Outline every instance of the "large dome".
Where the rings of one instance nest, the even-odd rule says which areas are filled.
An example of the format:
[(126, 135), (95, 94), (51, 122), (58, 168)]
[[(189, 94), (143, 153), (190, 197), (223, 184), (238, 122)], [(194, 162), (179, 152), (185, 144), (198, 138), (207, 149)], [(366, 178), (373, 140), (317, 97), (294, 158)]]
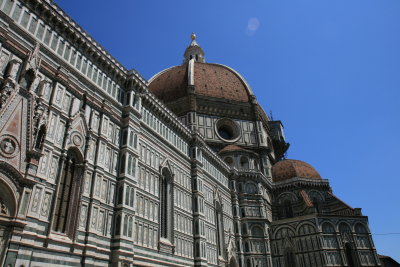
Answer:
[(299, 160), (286, 159), (278, 162), (272, 167), (272, 181), (277, 182), (282, 181), (297, 177), (302, 178), (317, 179), (321, 179), (321, 177), (317, 171), (313, 167), (307, 163)]
[(250, 101), (250, 96), (253, 95), (251, 89), (241, 75), (234, 70), (224, 65), (211, 63), (205, 63), (204, 53), (201, 47), (197, 44), (195, 35), (192, 35), (192, 42), (187, 48), (184, 54), (184, 61), (182, 65), (169, 68), (158, 73), (149, 80), (149, 90), (157, 96), (158, 98), (167, 103), (175, 101), (188, 95), (191, 87), (195, 95), (211, 98), (223, 99), (230, 101), (246, 103)]
[(192, 79), (196, 94), (208, 97), (219, 98), (241, 102), (249, 102), (249, 97), (250, 91), (247, 84), (241, 76), (233, 70), (223, 65), (207, 63), (193, 62), (193, 73), (190, 72), (190, 63), (185, 63), (180, 66), (173, 67), (160, 72), (150, 79), (149, 84), (149, 90), (162, 100), (166, 102), (174, 101), (178, 98), (185, 96), (187, 92), (187, 86), (189, 86), (189, 79)]

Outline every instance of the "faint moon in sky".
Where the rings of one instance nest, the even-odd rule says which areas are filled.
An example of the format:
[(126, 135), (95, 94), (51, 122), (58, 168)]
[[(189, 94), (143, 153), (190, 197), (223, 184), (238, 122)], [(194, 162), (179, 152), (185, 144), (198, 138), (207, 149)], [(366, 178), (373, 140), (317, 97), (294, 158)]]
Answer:
[(247, 31), (247, 34), (251, 35), (255, 33), (258, 29), (260, 25), (260, 23), (258, 19), (259, 18), (250, 18), (248, 21), (247, 28), (246, 33)]

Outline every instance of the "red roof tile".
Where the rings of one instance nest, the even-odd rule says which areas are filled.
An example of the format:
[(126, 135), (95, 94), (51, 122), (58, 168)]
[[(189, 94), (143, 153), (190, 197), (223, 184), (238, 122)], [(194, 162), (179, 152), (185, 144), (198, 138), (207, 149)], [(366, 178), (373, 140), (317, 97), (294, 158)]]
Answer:
[(321, 179), (321, 177), (317, 171), (310, 165), (302, 161), (296, 160), (287, 159), (277, 162), (272, 168), (272, 178), (274, 182), (286, 180), (296, 177), (314, 179)]

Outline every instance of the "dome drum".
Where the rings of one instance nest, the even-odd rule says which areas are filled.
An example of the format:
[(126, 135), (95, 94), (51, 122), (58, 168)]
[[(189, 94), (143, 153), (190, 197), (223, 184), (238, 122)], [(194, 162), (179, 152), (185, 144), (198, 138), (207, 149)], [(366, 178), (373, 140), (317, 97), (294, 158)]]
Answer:
[(237, 141), (241, 136), (241, 131), (240, 127), (237, 122), (227, 118), (220, 118), (215, 124), (215, 132), (218, 137), (219, 138), (223, 141), (228, 143), (232, 143)]

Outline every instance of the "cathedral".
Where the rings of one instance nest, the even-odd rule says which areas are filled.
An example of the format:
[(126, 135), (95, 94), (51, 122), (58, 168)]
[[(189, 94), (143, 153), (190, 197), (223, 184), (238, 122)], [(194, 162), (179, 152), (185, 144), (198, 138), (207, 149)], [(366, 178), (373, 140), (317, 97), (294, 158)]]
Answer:
[(316, 169), (301, 160), (285, 159), (289, 144), (285, 138), (282, 122), (269, 117), (262, 108), (250, 86), (240, 74), (228, 66), (206, 62), (204, 52), (193, 34), (183, 56), (182, 64), (161, 71), (147, 81), (136, 71), (125, 68), (51, 0), (0, 0), (0, 265), (8, 267), (69, 266), (199, 266), (266, 267), (381, 266), (368, 224), (368, 219), (359, 208), (353, 208), (334, 195), (327, 179), (322, 178)]

